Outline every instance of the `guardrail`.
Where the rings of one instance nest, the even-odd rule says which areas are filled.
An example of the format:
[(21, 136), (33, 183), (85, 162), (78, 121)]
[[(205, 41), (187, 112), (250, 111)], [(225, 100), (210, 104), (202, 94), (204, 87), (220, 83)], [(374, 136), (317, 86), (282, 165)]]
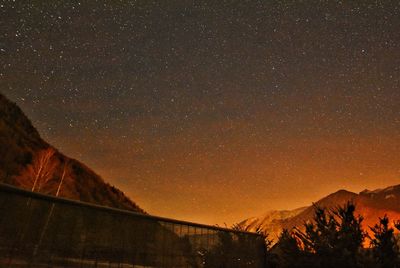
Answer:
[(0, 267), (109, 267), (116, 267), (120, 268), (131, 267), (225, 267), (229, 268), (242, 267), (265, 267), (265, 247), (263, 239), (260, 235), (252, 233), (152, 216), (75, 201), (31, 192), (0, 183)]

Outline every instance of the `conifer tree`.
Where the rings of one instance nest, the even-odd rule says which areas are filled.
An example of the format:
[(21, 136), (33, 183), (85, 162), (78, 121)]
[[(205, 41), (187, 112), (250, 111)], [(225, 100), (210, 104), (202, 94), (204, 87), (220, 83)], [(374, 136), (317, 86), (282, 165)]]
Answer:
[(382, 267), (399, 267), (400, 265), (398, 257), (399, 251), (396, 239), (394, 235), (394, 229), (389, 226), (389, 219), (386, 214), (383, 218), (379, 218), (379, 223), (369, 229), (373, 232), (373, 237), (371, 240), (371, 245), (373, 252), (373, 254), (378, 264)]
[(301, 242), (304, 252), (311, 254), (309, 258), (314, 267), (359, 267), (359, 259), (365, 235), (361, 227), (362, 217), (354, 215), (355, 209), (355, 205), (349, 202), (344, 206), (337, 208), (329, 212), (323, 208), (316, 207), (315, 211), (314, 222), (305, 224), (305, 232), (297, 228), (295, 234)]
[(287, 229), (284, 229), (279, 236), (278, 241), (275, 247), (279, 254), (278, 263), (279, 263), (278, 267), (305, 267), (306, 256), (300, 247), (298, 240), (293, 233)]

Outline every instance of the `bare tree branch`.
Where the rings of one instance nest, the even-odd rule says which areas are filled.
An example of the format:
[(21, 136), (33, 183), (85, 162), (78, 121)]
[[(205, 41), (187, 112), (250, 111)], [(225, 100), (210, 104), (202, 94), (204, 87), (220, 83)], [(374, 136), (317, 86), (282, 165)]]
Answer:
[(28, 167), (28, 178), (30, 178), (32, 185), (31, 191), (40, 191), (41, 187), (47, 183), (51, 179), (53, 174), (56, 167), (56, 164), (54, 160), (54, 156), (56, 152), (53, 148), (49, 147), (49, 148), (43, 150), (38, 153), (32, 162)]

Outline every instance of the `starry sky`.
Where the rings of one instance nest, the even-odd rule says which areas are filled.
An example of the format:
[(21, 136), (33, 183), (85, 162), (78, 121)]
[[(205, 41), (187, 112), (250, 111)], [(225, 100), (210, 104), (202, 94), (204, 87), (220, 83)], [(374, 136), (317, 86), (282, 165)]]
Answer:
[(45, 139), (66, 154), (87, 164), (107, 181), (120, 188), (150, 214), (210, 224), (230, 224), (272, 209), (290, 209), (303, 206), (341, 188), (358, 191), (400, 184), (400, 3), (395, 1), (163, 1), (0, 1), (0, 91), (21, 107)]

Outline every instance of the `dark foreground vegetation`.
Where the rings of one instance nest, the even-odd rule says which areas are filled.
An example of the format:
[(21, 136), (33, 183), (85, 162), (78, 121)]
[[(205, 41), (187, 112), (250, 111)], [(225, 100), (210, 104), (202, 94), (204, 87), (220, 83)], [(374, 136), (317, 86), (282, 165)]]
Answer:
[(395, 222), (390, 220), (386, 215), (379, 219), (378, 223), (371, 227), (367, 227), (368, 231), (362, 228), (363, 217), (354, 215), (355, 209), (355, 204), (348, 203), (342, 207), (331, 210), (315, 207), (314, 222), (309, 222), (304, 224), (303, 228), (294, 228), (291, 230), (283, 230), (276, 244), (271, 247), (271, 241), (265, 235), (268, 250), (267, 253), (267, 267), (322, 267), (326, 268), (333, 267), (380, 267), (385, 268), (400, 267), (400, 264), (398, 240), (394, 233), (395, 229), (400, 230), (400, 221)]

